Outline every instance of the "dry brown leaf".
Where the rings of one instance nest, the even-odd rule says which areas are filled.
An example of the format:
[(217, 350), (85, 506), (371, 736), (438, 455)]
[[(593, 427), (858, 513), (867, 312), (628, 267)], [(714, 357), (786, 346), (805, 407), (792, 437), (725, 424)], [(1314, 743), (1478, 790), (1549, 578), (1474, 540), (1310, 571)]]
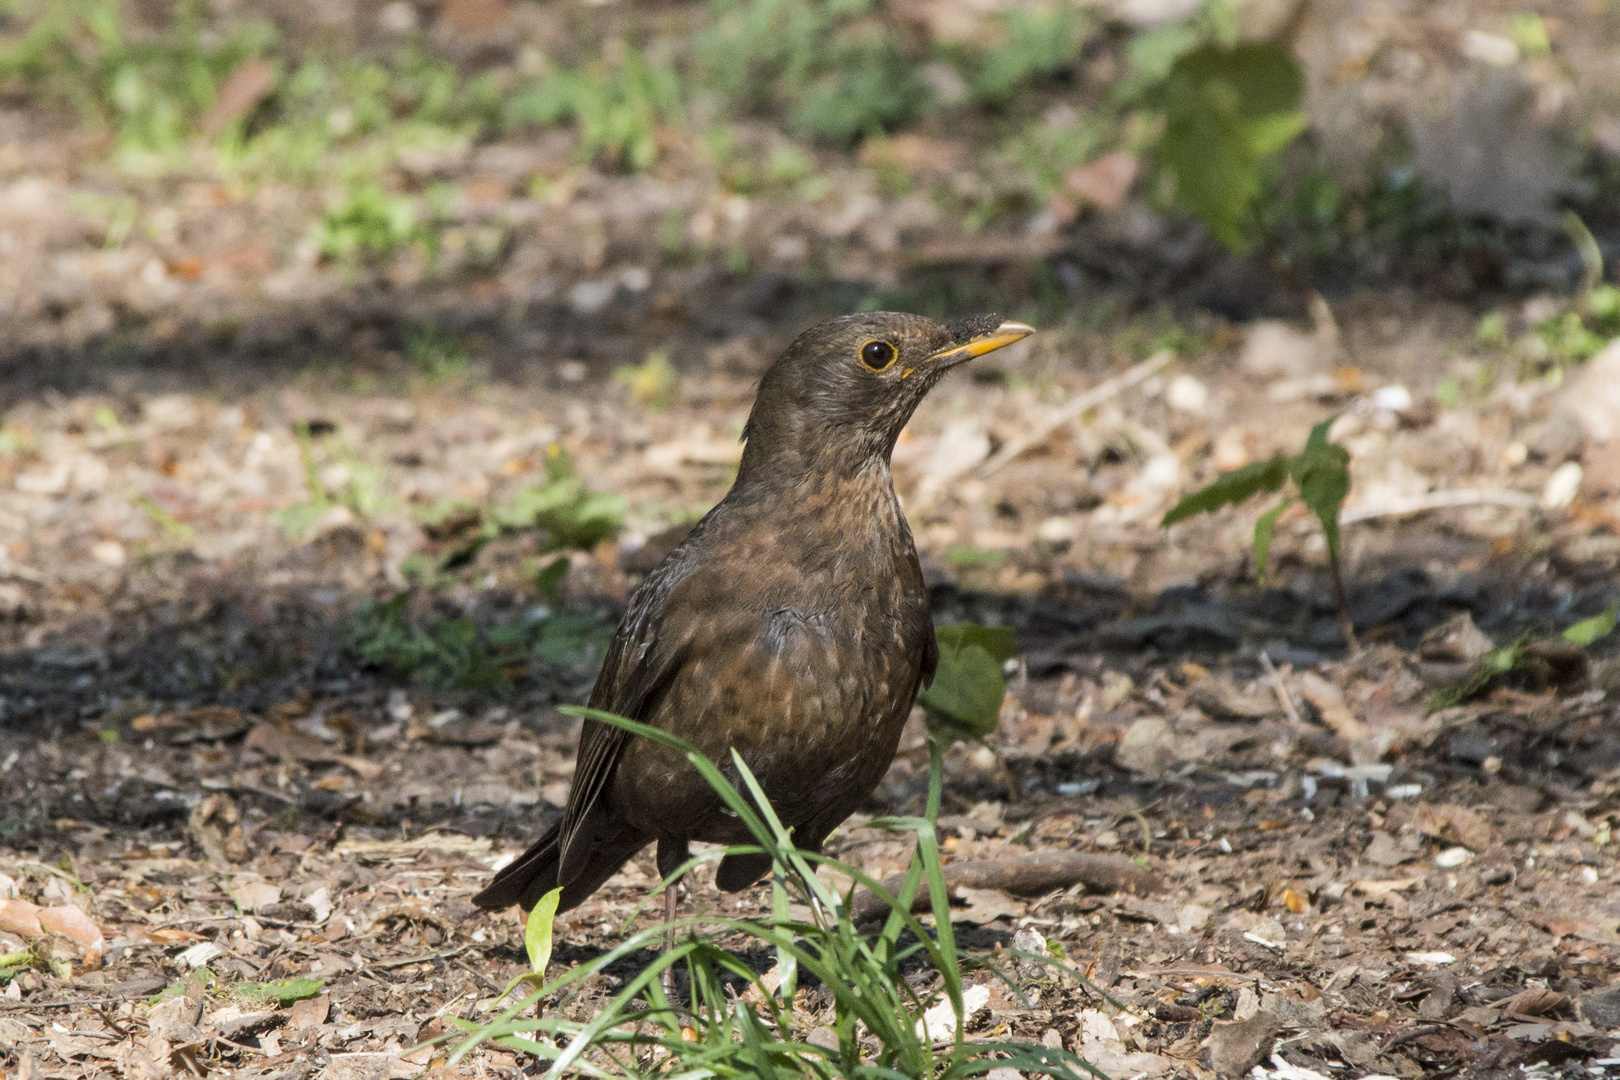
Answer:
[(270, 758), (277, 759), (287, 758), (308, 763), (323, 763), (339, 761), (342, 754), (319, 738), (272, 722), (265, 722), (257, 725), (250, 731), (244, 744), (244, 748), (256, 750)]
[(63, 905), (40, 909), (38, 922), (45, 931), (56, 933), (73, 941), (81, 947), (84, 966), (92, 968), (99, 967), (105, 950), (105, 939), (101, 931), (85, 912), (75, 906)]
[(1421, 883), (1421, 878), (1405, 879), (1371, 880), (1358, 880), (1354, 886), (1355, 890), (1370, 898), (1378, 898), (1405, 891)]
[(1139, 164), (1135, 155), (1120, 149), (1070, 171), (1065, 178), (1066, 187), (1081, 198), (1104, 211), (1114, 210), (1123, 204), (1138, 176)]
[(58, 934), (80, 946), (83, 963), (87, 967), (99, 967), (105, 950), (105, 940), (102, 932), (84, 911), (72, 905), (41, 907), (25, 900), (8, 900), (0, 903), (0, 930), (16, 934), (27, 939), (39, 938), (48, 932)]
[(1306, 671), (1298, 675), (1297, 681), (1302, 694), (1317, 710), (1325, 724), (1341, 737), (1352, 742), (1366, 738), (1370, 733), (1366, 725), (1356, 718), (1345, 704), (1342, 692), (1338, 688), (1313, 672)]
[(0, 903), (0, 931), (10, 932), (27, 939), (39, 938), (44, 932), (40, 922), (39, 914), (41, 909), (33, 903), (22, 900), (7, 900)]
[(302, 1000), (293, 1004), (288, 1015), (288, 1026), (296, 1031), (310, 1029), (326, 1023), (330, 1010), (331, 999), (329, 994), (322, 994), (315, 997)]
[(1504, 1015), (1535, 1016), (1544, 1016), (1558, 1011), (1567, 1005), (1570, 999), (1559, 992), (1545, 988), (1529, 987), (1492, 1005)]
[(275, 884), (259, 881), (249, 881), (236, 886), (232, 891), (236, 901), (245, 911), (254, 911), (279, 902), (281, 898), (281, 888)]
[(1478, 852), (1488, 847), (1494, 838), (1494, 830), (1480, 814), (1469, 808), (1448, 804), (1420, 804), (1417, 809), (1416, 825), (1420, 834), (1445, 840)]
[(384, 766), (369, 759), (353, 755), (341, 755), (337, 760), (364, 780), (371, 780), (376, 778), (384, 772)]

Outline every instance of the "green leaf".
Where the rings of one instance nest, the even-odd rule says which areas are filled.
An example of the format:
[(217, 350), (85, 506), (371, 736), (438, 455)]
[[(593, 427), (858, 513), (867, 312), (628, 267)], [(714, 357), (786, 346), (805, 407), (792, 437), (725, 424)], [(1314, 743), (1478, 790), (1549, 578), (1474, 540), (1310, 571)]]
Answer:
[(1005, 692), (1002, 664), (1017, 653), (1013, 632), (1010, 628), (994, 628), (968, 623), (938, 628), (936, 634), (939, 650), (939, 666), (929, 687), (917, 699), (926, 711), (931, 726), (954, 737), (983, 738), (995, 730)]
[(272, 515), (288, 539), (295, 541), (301, 538), (319, 523), (331, 509), (331, 502), (305, 501), (283, 508)]
[(1185, 53), (1176, 60), (1154, 98), (1165, 115), (1164, 134), (1158, 149), (1159, 164), (1174, 181), (1176, 203), (1205, 223), (1218, 240), (1238, 253), (1248, 249), (1252, 210), (1266, 189), (1269, 161), (1303, 131), (1307, 122), (1298, 109), (1304, 82), (1298, 65), (1284, 47), (1269, 43), (1250, 43), (1233, 46), (1209, 45)]
[(1255, 524), (1253, 538), (1253, 554), (1255, 562), (1257, 581), (1263, 586), (1267, 579), (1269, 560), (1269, 553), (1272, 543), (1274, 526), (1280, 515), (1294, 503), (1291, 498), (1285, 500), (1266, 513), (1262, 514)]
[(1304, 502), (1315, 513), (1322, 525), (1331, 557), (1337, 558), (1339, 547), (1339, 515), (1350, 488), (1349, 453), (1345, 448), (1325, 442), (1327, 428), (1333, 423), (1329, 420), (1315, 426), (1303, 452), (1289, 461), (1289, 470)]
[(282, 1005), (314, 997), (320, 994), (324, 987), (324, 980), (307, 977), (301, 977), (290, 980), (266, 983), (240, 981), (229, 988), (238, 995), (261, 1001), (274, 1001)]
[(1620, 617), (1620, 603), (1611, 606), (1602, 613), (1579, 621), (1566, 628), (1561, 634), (1562, 640), (1581, 648), (1588, 648), (1609, 635), (1616, 629), (1617, 621)]
[(1183, 499), (1165, 515), (1161, 522), (1161, 527), (1167, 527), (1200, 513), (1209, 513), (1227, 505), (1239, 503), (1261, 492), (1277, 492), (1289, 476), (1289, 460), (1279, 457), (1263, 462), (1257, 462), (1223, 474), (1210, 484)]
[(570, 568), (570, 560), (566, 557), (558, 557), (537, 572), (535, 586), (540, 595), (550, 601), (555, 602), (559, 597), (559, 589)]
[(1333, 424), (1337, 420), (1338, 416), (1332, 416), (1314, 425), (1308, 435), (1305, 446), (1306, 452), (1330, 445), (1328, 441), (1328, 435)]
[(960, 649), (975, 645), (981, 648), (996, 660), (1003, 663), (1014, 658), (1017, 653), (1014, 629), (1007, 627), (990, 627), (972, 623), (961, 623), (936, 628), (936, 640), (942, 649), (947, 648)]
[(538, 977), (543, 978), (551, 957), (553, 940), (553, 927), (562, 889), (557, 887), (544, 894), (529, 914), (525, 927), (524, 942), (532, 973)]

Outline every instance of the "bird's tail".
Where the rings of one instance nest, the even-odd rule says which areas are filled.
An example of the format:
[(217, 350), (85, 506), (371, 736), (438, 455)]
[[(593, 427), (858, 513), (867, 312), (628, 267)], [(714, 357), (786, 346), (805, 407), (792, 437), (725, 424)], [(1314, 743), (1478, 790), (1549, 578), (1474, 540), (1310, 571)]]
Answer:
[[(472, 898), (474, 905), (489, 910), (499, 910), (516, 904), (528, 912), (547, 893), (558, 886), (561, 824), (560, 820), (520, 856), (497, 873), (486, 888)], [(564, 885), (558, 908), (559, 913), (576, 907), (594, 892), (646, 843), (645, 837), (614, 844), (595, 844), (582, 873)]]

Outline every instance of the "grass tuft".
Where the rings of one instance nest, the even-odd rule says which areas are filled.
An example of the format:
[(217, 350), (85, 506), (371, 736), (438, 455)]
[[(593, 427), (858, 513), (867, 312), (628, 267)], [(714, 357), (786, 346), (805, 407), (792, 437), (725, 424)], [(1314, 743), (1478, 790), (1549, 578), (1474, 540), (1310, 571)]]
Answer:
[[(704, 861), (732, 852), (765, 852), (774, 864), (772, 914), (760, 919), (694, 917), (634, 932), (612, 950), (559, 976), (482, 1025), (457, 1020), (465, 1036), (449, 1057), (453, 1064), (484, 1039), (533, 1056), (548, 1066), (546, 1076), (829, 1078), (860, 1077), (966, 1078), (1006, 1066), (1030, 1075), (1070, 1078), (1104, 1075), (1068, 1051), (1017, 1040), (968, 1040), (963, 973), (976, 966), (1002, 974), (961, 954), (955, 946), (935, 827), (941, 796), (943, 743), (930, 738), (930, 776), (925, 815), (879, 819), (871, 826), (915, 833), (917, 846), (903, 885), (896, 896), (854, 867), (798, 850), (739, 754), (722, 767), (667, 732), (595, 710), (571, 707), (565, 711), (657, 741), (682, 753), (748, 828), (756, 843), (696, 857), (676, 872), (675, 879)], [(587, 1022), (525, 1012), (641, 950), (660, 947), (672, 931), (683, 938), (629, 980)], [(814, 978), (832, 994), (836, 1046), (808, 1042), (793, 1008), (801, 981)], [(852, 892), (841, 893), (816, 875), (824, 864), (890, 903), (890, 915), (874, 933), (856, 925), (850, 915)], [(718, 942), (726, 935), (741, 935), (772, 950), (776, 964), (764, 974)], [(923, 880), (928, 881), (933, 931), (910, 912)], [(685, 974), (688, 991), (672, 1002), (663, 985), (666, 972)], [(935, 972), (931, 986), (902, 974), (921, 961)], [(922, 1022), (925, 1011), (946, 1003), (954, 1023)], [(1027, 958), (1081, 978), (1049, 955)]]

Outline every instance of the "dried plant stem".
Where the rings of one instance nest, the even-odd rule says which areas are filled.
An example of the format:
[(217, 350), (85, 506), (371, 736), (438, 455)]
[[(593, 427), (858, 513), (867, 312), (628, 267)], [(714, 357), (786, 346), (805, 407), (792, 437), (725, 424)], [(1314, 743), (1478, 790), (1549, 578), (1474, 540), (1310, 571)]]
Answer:
[(1351, 656), (1360, 655), (1361, 649), (1350, 615), (1347, 595), (1342, 575), (1341, 560), (1337, 552), (1329, 551), (1329, 560), (1340, 628)]

